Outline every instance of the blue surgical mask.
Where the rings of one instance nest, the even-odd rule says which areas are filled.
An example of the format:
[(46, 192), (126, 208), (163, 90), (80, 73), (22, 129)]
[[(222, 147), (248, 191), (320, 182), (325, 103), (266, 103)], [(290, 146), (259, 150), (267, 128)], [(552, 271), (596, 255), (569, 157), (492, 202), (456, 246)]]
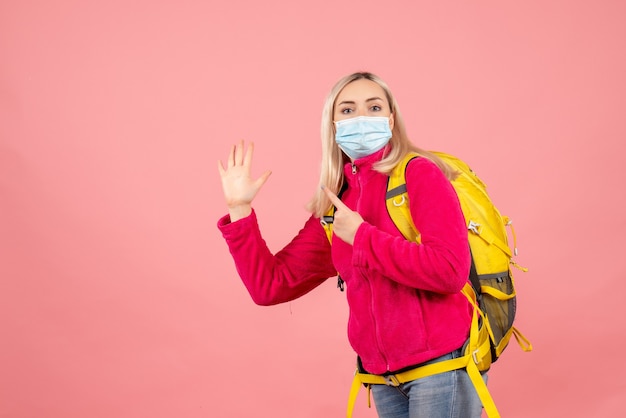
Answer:
[(336, 121), (335, 126), (336, 130), (335, 139), (339, 147), (353, 160), (370, 155), (383, 148), (389, 141), (392, 136), (388, 117), (380, 117), (360, 116), (352, 118)]

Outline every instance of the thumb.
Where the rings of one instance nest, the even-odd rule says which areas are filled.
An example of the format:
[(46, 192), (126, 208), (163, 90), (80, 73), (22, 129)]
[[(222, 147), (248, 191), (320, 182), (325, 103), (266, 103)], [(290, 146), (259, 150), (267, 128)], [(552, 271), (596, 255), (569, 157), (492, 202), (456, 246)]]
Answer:
[(332, 192), (329, 188), (324, 185), (322, 185), (322, 189), (329, 199), (334, 206), (338, 209), (347, 209), (347, 206), (338, 198), (336, 194)]
[(255, 181), (255, 185), (260, 189), (265, 183), (267, 181), (271, 174), (271, 170), (270, 172), (269, 170), (264, 173)]

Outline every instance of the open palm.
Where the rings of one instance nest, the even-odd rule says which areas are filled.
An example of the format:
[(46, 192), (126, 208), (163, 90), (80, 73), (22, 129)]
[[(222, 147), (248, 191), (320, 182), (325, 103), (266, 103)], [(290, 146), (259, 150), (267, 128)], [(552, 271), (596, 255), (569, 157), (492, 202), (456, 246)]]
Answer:
[(251, 176), (251, 165), (254, 148), (254, 144), (250, 143), (246, 149), (243, 141), (232, 147), (225, 167), (220, 160), (218, 163), (218, 168), (220, 175), (225, 199), (227, 206), (231, 209), (249, 206), (263, 185), (267, 180), (271, 173), (269, 170), (264, 173), (258, 178), (254, 180)]

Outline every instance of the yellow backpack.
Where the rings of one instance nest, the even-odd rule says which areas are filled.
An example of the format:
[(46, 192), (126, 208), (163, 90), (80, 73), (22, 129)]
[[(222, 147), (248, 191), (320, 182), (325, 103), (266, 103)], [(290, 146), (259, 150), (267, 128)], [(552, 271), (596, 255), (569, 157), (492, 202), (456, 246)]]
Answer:
[[(351, 417), (355, 400), (362, 383), (369, 389), (371, 384), (383, 384), (396, 386), (415, 379), (465, 367), (475, 387), (488, 416), (492, 418), (500, 416), (493, 400), (481, 376), (502, 353), (513, 335), (523, 351), (532, 351), (532, 345), (513, 325), (516, 309), (516, 297), (511, 266), (527, 271), (512, 260), (517, 253), (514, 232), (509, 218), (501, 215), (488, 196), (485, 185), (466, 163), (451, 155), (439, 152), (433, 153), (458, 172), (458, 176), (451, 183), (457, 193), (466, 222), (472, 257), (470, 283), (466, 284), (462, 291), (474, 309), (468, 342), (465, 346), (464, 356), (454, 359), (419, 367), (399, 374), (382, 376), (364, 373), (357, 369), (350, 394), (347, 413), (347, 418)], [(421, 157), (415, 153), (410, 153), (395, 167), (389, 178), (386, 197), (386, 205), (390, 216), (396, 226), (406, 239), (420, 243), (420, 234), (411, 219), (405, 175), (406, 168), (410, 160)], [(330, 241), (332, 237), (333, 207), (321, 221)], [(506, 226), (511, 228), (514, 244), (514, 250), (509, 249)]]

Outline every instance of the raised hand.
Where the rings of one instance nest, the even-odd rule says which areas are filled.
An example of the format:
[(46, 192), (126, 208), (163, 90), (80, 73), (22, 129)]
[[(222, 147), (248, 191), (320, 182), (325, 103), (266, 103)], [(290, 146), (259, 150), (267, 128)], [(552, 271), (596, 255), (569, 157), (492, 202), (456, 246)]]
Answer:
[(247, 216), (251, 213), (251, 203), (256, 195), (272, 173), (269, 171), (264, 172), (258, 179), (251, 179), (251, 166), (254, 148), (254, 144), (250, 143), (246, 149), (244, 145), (244, 141), (241, 141), (232, 147), (225, 167), (220, 160), (218, 163), (218, 170), (220, 174), (224, 195), (229, 211), (232, 222)]
[(322, 186), (323, 190), (326, 194), (336, 209), (334, 214), (333, 229), (334, 234), (347, 243), (353, 245), (356, 232), (359, 227), (364, 221), (360, 214), (352, 210), (345, 205), (328, 187)]

